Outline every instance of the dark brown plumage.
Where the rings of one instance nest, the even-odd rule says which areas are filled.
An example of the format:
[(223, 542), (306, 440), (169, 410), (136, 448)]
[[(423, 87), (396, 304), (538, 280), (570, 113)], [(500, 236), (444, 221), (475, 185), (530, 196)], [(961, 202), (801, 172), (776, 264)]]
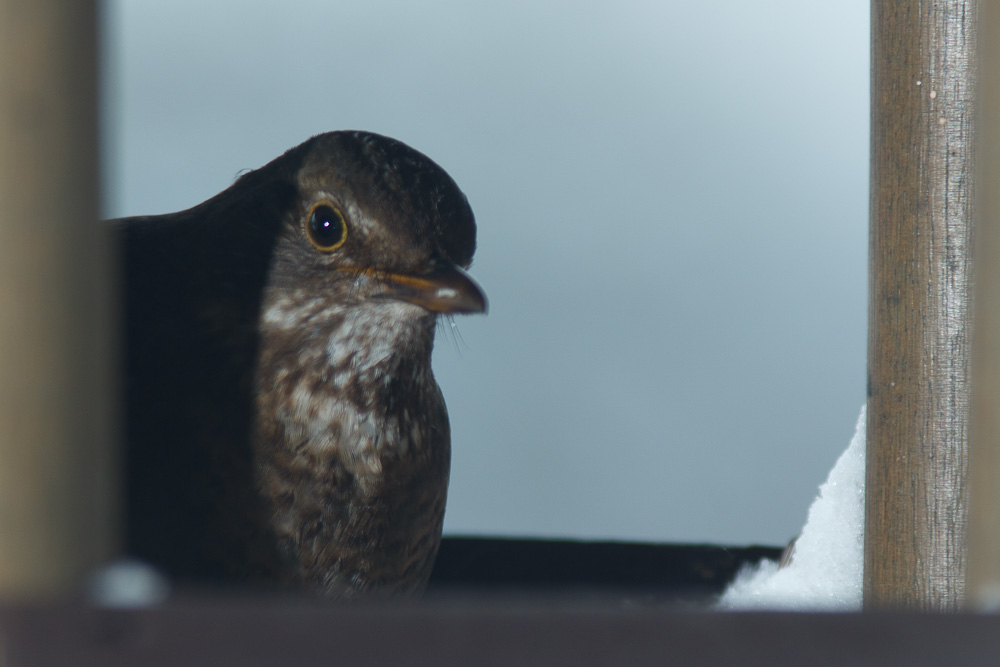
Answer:
[(130, 552), (182, 578), (298, 584), (334, 597), (348, 598), (367, 592), (406, 594), (421, 590), (429, 575), (440, 539), (449, 472), (450, 436), (444, 401), (430, 369), (435, 320), (440, 313), (485, 312), (485, 297), (465, 273), (475, 249), (475, 221), (466, 199), (450, 177), (427, 157), (392, 139), (364, 132), (336, 132), (315, 137), (263, 167), (240, 177), (231, 188), (193, 208), (176, 214), (119, 220), (125, 279), (127, 435), (127, 545)]

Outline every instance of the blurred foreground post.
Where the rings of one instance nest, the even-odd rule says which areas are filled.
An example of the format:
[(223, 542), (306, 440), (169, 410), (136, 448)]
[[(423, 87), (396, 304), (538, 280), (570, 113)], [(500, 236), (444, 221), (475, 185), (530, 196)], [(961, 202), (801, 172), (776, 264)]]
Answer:
[(937, 2), (872, 0), (871, 172), (866, 517), (864, 590), (865, 608), (903, 608), (934, 611), (957, 610), (963, 602), (966, 564), (966, 482), (970, 403), (969, 385), (971, 252), (974, 204), (973, 145), (978, 1), (944, 0)]
[(970, 476), (968, 598), (972, 608), (1000, 611), (1000, 186), (1000, 47), (1000, 6), (986, 1), (982, 8), (980, 36), (981, 54), (981, 106), (978, 149), (980, 167), (977, 209), (978, 219), (976, 250), (976, 314), (973, 338), (973, 420), (970, 447)]
[(106, 559), (112, 551), (112, 512), (109, 313), (110, 276), (108, 236), (98, 223), (97, 98), (97, 31), (96, 0), (0, 0), (0, 597), (5, 600), (53, 595), (71, 591), (87, 570)]

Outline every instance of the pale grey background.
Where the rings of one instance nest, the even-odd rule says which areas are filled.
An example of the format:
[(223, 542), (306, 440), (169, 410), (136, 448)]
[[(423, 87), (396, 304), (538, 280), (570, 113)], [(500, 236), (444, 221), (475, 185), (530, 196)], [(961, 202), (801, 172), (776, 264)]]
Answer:
[(479, 249), (472, 272), (491, 297), (489, 317), (461, 318), (439, 335), (435, 363), (452, 418), (454, 454), (446, 532), (737, 543), (786, 541), (800, 529), (816, 489), (848, 443), (864, 396), (868, 139), (868, 1), (645, 2), (435, 1), (296, 2), (115, 0), (106, 7), (106, 215), (115, 216), (167, 212), (191, 206), (227, 187), (242, 169), (257, 167), (314, 134), (333, 129), (367, 129), (397, 137), (431, 156), (451, 173), (469, 197), (479, 221)]

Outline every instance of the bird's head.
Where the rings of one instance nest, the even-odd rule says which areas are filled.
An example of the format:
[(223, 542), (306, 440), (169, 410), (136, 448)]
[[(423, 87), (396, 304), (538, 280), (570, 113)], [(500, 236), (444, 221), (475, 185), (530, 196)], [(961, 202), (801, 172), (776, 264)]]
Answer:
[(294, 178), (298, 196), (279, 231), (269, 274), (270, 287), (287, 293), (306, 284), (320, 289), (343, 306), (391, 301), (413, 304), (433, 314), (484, 313), (487, 307), (483, 292), (466, 273), (475, 249), (476, 223), (467, 199), (447, 173), (426, 156), (391, 138), (364, 132), (333, 132), (316, 137), (301, 148), (305, 151)]

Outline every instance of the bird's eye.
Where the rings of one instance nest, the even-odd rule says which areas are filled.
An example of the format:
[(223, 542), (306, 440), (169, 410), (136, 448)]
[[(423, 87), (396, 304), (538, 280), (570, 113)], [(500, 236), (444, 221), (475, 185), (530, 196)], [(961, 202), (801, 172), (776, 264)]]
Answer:
[(338, 209), (327, 203), (319, 203), (312, 208), (306, 223), (307, 232), (310, 240), (317, 249), (324, 252), (330, 252), (340, 247), (346, 241), (347, 233), (346, 223), (342, 214)]

